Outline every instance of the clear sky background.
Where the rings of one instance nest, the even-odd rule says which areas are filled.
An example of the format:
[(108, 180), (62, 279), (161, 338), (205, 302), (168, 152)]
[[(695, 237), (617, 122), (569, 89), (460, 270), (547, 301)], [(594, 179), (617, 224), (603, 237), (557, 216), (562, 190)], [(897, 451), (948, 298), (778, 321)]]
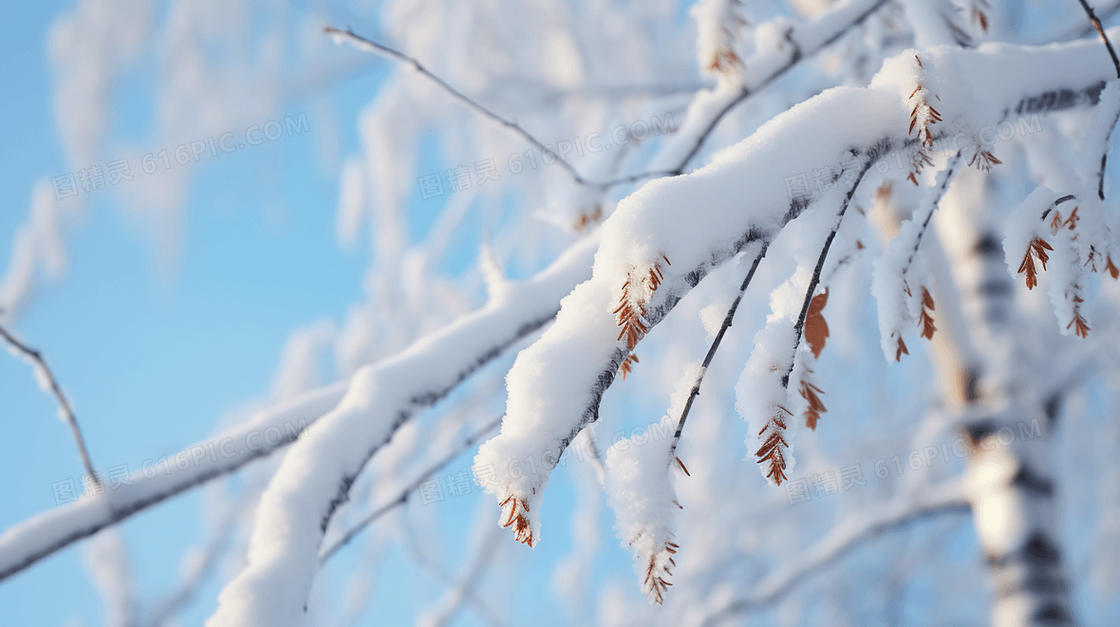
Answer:
[[(16, 330), (32, 345), (41, 349), (74, 403), (97, 470), (123, 464), (136, 471), (145, 459), (171, 455), (208, 435), (225, 412), (267, 392), (285, 341), (294, 328), (325, 316), (338, 319), (360, 295), (367, 251), (341, 252), (333, 234), (339, 181), (315, 162), (315, 142), (324, 128), (313, 112), (297, 107), (285, 113), (308, 115), (310, 132), (204, 162), (190, 191), (179, 257), (163, 265), (149, 238), (123, 214), (111, 187), (89, 194), (84, 220), (70, 232), (68, 273), (62, 283), (45, 282), (19, 320)], [(74, 170), (63, 155), (53, 117), (52, 74), (46, 51), (47, 32), (56, 13), (71, 9), (71, 2), (17, 3), (6, 3), (0, 25), (1, 119), (5, 120), (0, 158), (0, 260), (7, 264), (15, 231), (26, 218), (35, 183)], [(56, 506), (52, 484), (84, 474), (68, 430), (56, 417), (56, 401), (39, 390), (28, 365), (5, 354), (0, 361), (0, 472), (4, 477), (0, 529)], [(78, 543), (0, 585), (0, 625), (8, 626), (102, 624), (101, 603), (83, 570)], [(201, 538), (199, 493), (187, 493), (139, 515), (124, 525), (126, 541), (136, 564), (141, 597), (171, 589), (182, 552)], [(386, 66), (375, 63), (371, 70), (346, 79), (332, 94), (353, 125), (355, 111), (369, 99)], [(125, 85), (116, 110), (120, 124), (143, 126), (151, 114), (138, 89), (132, 96)], [(199, 624), (211, 608), (217, 590), (208, 585), (199, 611), (188, 612), (186, 624)], [(343, 153), (356, 150), (352, 126), (340, 135)]]

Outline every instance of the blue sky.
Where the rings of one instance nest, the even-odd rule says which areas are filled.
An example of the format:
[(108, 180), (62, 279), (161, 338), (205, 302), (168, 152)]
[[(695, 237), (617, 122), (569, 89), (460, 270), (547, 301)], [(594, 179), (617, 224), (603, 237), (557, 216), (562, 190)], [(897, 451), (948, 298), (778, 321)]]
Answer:
[[(312, 116), (309, 133), (204, 163), (189, 195), (180, 256), (171, 269), (161, 267), (149, 241), (123, 215), (110, 189), (90, 194), (84, 221), (69, 232), (69, 272), (61, 283), (44, 282), (15, 327), (27, 342), (42, 350), (73, 401), (97, 470), (125, 463), (136, 470), (145, 458), (173, 454), (209, 433), (223, 413), (252, 398), (266, 394), (287, 335), (297, 327), (327, 315), (336, 319), (360, 296), (367, 251), (341, 252), (333, 236), (338, 183), (313, 162), (316, 121)], [(0, 260), (9, 260), (13, 235), (27, 214), (31, 190), (37, 181), (69, 172), (52, 116), (52, 76), (44, 47), (51, 18), (70, 4), (22, 3), (8, 7), (0, 24), (0, 73), (7, 88), (0, 105), (6, 125), (4, 148), (0, 152), (0, 186), (7, 201), (0, 213)], [(40, 392), (27, 365), (5, 354), (0, 361), (0, 394), (4, 435), (0, 440), (0, 469), (6, 477), (0, 528), (55, 506), (52, 483), (83, 475), (69, 431), (57, 418), (54, 400)], [(0, 586), (0, 625), (62, 625), (73, 615), (101, 625), (100, 603), (81, 567), (79, 550), (72, 546)], [(199, 496), (192, 493), (150, 510), (125, 525), (127, 543), (138, 570), (141, 595), (167, 590), (174, 580), (181, 552), (199, 539)], [(339, 87), (336, 96), (344, 110), (356, 111), (380, 76), (371, 72)], [(121, 119), (141, 117), (144, 102), (122, 99)], [(352, 131), (341, 138), (348, 151), (355, 142)]]

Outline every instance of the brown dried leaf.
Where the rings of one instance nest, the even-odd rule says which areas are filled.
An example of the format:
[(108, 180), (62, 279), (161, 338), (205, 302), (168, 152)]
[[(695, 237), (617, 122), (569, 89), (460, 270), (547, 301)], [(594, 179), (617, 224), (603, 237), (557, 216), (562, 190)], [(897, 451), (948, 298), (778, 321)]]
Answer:
[(818, 394), (824, 394), (823, 390), (803, 379), (800, 383), (800, 395), (809, 403), (805, 413), (806, 422), (806, 426), (814, 431), (820, 418), (820, 413), (826, 413), (827, 409), (820, 400)]
[(1030, 291), (1037, 285), (1037, 272), (1033, 262), (1036, 256), (1041, 263), (1044, 271), (1046, 268), (1046, 264), (1049, 258), (1046, 252), (1048, 250), (1053, 251), (1053, 248), (1044, 240), (1036, 236), (1030, 243), (1019, 268), (1017, 273), (1025, 273), (1025, 283)]
[(639, 363), (639, 360), (635, 353), (630, 353), (623, 361), (620, 367), (620, 373), (624, 382), (626, 378), (626, 375), (632, 371), (632, 364)]
[(918, 322), (918, 326), (922, 328), (921, 337), (931, 340), (936, 330), (933, 317), (928, 312), (935, 309), (933, 300), (928, 291), (923, 286), (922, 309)]
[(688, 470), (683, 463), (681, 459), (680, 459), (678, 455), (675, 459), (681, 469), (686, 475), (687, 476), (691, 476)]
[(815, 358), (818, 358), (826, 343), (826, 340), (829, 336), (829, 329), (822, 312), (827, 303), (828, 297), (828, 287), (823, 292), (813, 297), (810, 303), (806, 317), (804, 328), (804, 336)]
[(1080, 220), (1080, 217), (1077, 215), (1078, 207), (1074, 207), (1068, 219), (1064, 223), (1069, 229), (1071, 231), (1075, 230), (1076, 226), (1076, 222)]
[(1082, 338), (1087, 338), (1088, 333), (1091, 329), (1087, 324), (1084, 318), (1080, 314), (1076, 307), (1074, 311), (1074, 316), (1070, 323), (1067, 326), (1067, 330), (1072, 326), (1076, 325), (1075, 334), (1076, 335)]

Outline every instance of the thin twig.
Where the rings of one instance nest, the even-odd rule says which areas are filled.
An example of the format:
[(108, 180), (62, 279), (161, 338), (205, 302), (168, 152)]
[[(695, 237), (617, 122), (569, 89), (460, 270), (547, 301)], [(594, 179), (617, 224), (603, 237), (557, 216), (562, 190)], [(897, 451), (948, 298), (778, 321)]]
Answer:
[(736, 96), (717, 112), (676, 167), (668, 170), (649, 171), (600, 182), (590, 181), (581, 176), (573, 166), (515, 122), (502, 117), (456, 89), (426, 68), (416, 59), (401, 52), (358, 35), (349, 28), (345, 31), (329, 26), (323, 28), (325, 33), (345, 40), (361, 50), (375, 54), (383, 54), (403, 63), (410, 65), (473, 110), (511, 129), (544, 154), (551, 154), (570, 175), (577, 184), (605, 190), (615, 186), (635, 182), (643, 179), (677, 176), (683, 174), (689, 163), (697, 155), (707, 138), (727, 113), (748, 97), (783, 75), (803, 59), (835, 42), (852, 28), (859, 25), (869, 16), (886, 4), (888, 0), (879, 0), (844, 27), (811, 50), (803, 51), (792, 37), (793, 29), (786, 31), (786, 40), (794, 48), (789, 61), (753, 85), (744, 85)]
[(345, 31), (327, 25), (323, 32), (349, 42), (360, 50), (376, 54), (380, 53), (411, 66), (474, 111), (514, 131), (536, 148), (545, 156), (551, 155), (560, 166), (566, 170), (577, 184), (606, 189), (612, 186), (647, 178), (669, 175), (670, 171), (659, 171), (642, 173), (610, 181), (600, 182), (589, 181), (580, 175), (571, 164), (515, 122), (499, 115), (458, 90), (423, 66), (418, 60), (394, 49), (358, 35), (349, 29)]
[(963, 496), (951, 494), (944, 498), (933, 498), (930, 502), (916, 504), (912, 507), (894, 511), (894, 506), (889, 510), (867, 518), (850, 526), (838, 526), (827, 536), (798, 556), (783, 558), (782, 563), (785, 567), (770, 573), (767, 577), (754, 584), (750, 594), (730, 604), (704, 621), (702, 625), (713, 626), (723, 622), (738, 614), (765, 607), (770, 607), (812, 576), (825, 572), (828, 567), (867, 542), (897, 529), (904, 529), (918, 520), (932, 518), (948, 514), (967, 514), (971, 512), (970, 506)]
[(937, 187), (929, 192), (929, 207), (919, 207), (927, 210), (921, 226), (913, 250), (910, 254), (902, 270), (901, 275), (906, 276), (919, 249), (932, 217), (939, 205), (941, 199), (959, 171), (958, 167), (962, 154), (959, 150), (946, 164), (944, 179)]
[(56, 398), (71, 429), (76, 443), (81, 460), (86, 469), (87, 473), (99, 487), (102, 482), (94, 472), (90, 457), (75, 415), (70, 404), (51, 370), (40, 352), (17, 339), (2, 326), (0, 326), (0, 334), (10, 345), (36, 362), (48, 379), (53, 394)]
[(754, 260), (742, 284), (736, 297), (728, 310), (722, 325), (711, 344), (703, 362), (700, 371), (683, 408), (669, 453), (668, 458), (670, 465), (674, 459), (675, 452), (683, 431), (684, 426), (695, 398), (699, 395), (701, 385), (707, 370), (715, 355), (727, 330), (731, 326), (735, 314), (744, 294), (752, 280), (760, 263), (767, 251), (769, 243), (763, 240), (760, 251)]
[(1086, 0), (1079, 0), (1090, 21), (1104, 42), (1110, 55), (1112, 61), (1116, 69), (1118, 79), (1120, 79), (1120, 59), (1117, 54), (1105, 32), (1100, 21)]
[(803, 59), (832, 44), (854, 27), (860, 25), (864, 20), (886, 4), (886, 0), (880, 0), (859, 15), (847, 25), (825, 40), (819, 46), (804, 52), (793, 38), (794, 29), (788, 29), (785, 34), (785, 40), (794, 48), (790, 60), (754, 85), (743, 85), (739, 93), (716, 114), (702, 133), (698, 136), (695, 144), (672, 172), (674, 176), (682, 174), (690, 162), (700, 150), (709, 135), (728, 112), (751, 95), (764, 88), (794, 67)]
[(858, 173), (856, 180), (848, 191), (842, 203), (834, 225), (826, 239), (804, 298), (803, 305), (794, 327), (795, 337), (792, 357), (788, 367), (781, 380), (783, 389), (788, 389), (789, 379), (796, 361), (797, 351), (800, 346), (805, 322), (811, 301), (819, 284), (821, 272), (833, 241), (838, 231), (851, 199), (867, 171), (875, 160), (869, 158)]
[(428, 469), (409, 485), (393, 500), (382, 506), (370, 514), (345, 533), (342, 538), (320, 552), (320, 563), (324, 564), (344, 546), (371, 524), (390, 511), (406, 503), (410, 493), (457, 458), (461, 454), (472, 446), (483, 437), (500, 426), (503, 419), (499, 417), (486, 425), (467, 439), (455, 450), (443, 459)]

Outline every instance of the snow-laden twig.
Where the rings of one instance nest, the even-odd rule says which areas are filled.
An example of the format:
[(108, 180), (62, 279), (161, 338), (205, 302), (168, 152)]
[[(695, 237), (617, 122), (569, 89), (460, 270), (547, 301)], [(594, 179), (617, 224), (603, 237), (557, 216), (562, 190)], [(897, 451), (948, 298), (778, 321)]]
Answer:
[[(50, 392), (55, 396), (60, 408), (60, 413), (72, 431), (80, 458), (90, 479), (100, 485), (102, 481), (94, 471), (86, 445), (71, 405), (53, 373), (47, 364), (40, 351), (29, 346), (22, 342), (2, 326), (0, 326), (0, 336), (16, 351), (22, 354), (32, 362), (36, 377), (44, 387), (49, 387)], [(0, 580), (4, 575), (0, 574)]]
[(374, 454), (387, 444), (397, 430), (418, 412), (435, 404), (466, 378), (521, 339), (555, 317), (557, 297), (585, 278), (598, 242), (597, 233), (576, 243), (548, 268), (526, 282), (510, 282), (481, 309), (420, 340), (399, 355), (357, 371), (340, 405), (322, 418), (308, 438), (300, 440), (288, 452), (261, 499), (248, 553), (248, 566), (224, 588), (219, 598), (219, 607), (208, 623), (209, 627), (286, 626), (300, 624), (311, 585), (320, 564), (319, 551), (327, 528), (338, 507), (349, 500), (350, 487)]
[(386, 46), (358, 35), (349, 29), (345, 31), (329, 26), (324, 28), (325, 33), (334, 37), (338, 43), (346, 42), (363, 51), (386, 56), (411, 66), (475, 112), (508, 128), (519, 135), (546, 156), (550, 155), (572, 178), (577, 184), (604, 189), (618, 185), (644, 179), (674, 174), (670, 171), (651, 171), (602, 182), (591, 181), (583, 177), (570, 163), (515, 122), (497, 114), (455, 88), (423, 66), (417, 59)]
[(852, 197), (870, 166), (872, 162), (868, 160), (862, 164), (861, 170), (855, 175), (855, 181), (850, 185), (837, 213), (834, 223), (823, 245), (803, 300), (802, 306), (794, 327), (794, 343), (792, 356), (789, 365), (782, 378), (782, 387), (788, 389), (788, 382), (800, 347), (807, 315), (812, 301), (821, 280), (821, 274), (834, 240), (848, 208)]
[[(347, 382), (343, 381), (317, 389), (261, 412), (244, 424), (186, 447), (189, 463), (182, 467), (174, 463), (146, 467), (151, 476), (136, 470), (122, 480), (117, 490), (55, 508), (34, 516), (5, 530), (0, 536), (0, 581), (71, 544), (178, 494), (235, 471), (252, 461), (267, 456), (292, 442), (325, 413), (338, 404), (346, 390)], [(279, 428), (284, 434), (277, 442), (271, 443), (262, 437), (264, 430)]]
[(917, 520), (952, 513), (966, 514), (971, 512), (962, 481), (955, 480), (945, 484), (923, 488), (918, 494), (907, 494), (873, 508), (862, 510), (859, 516), (837, 525), (822, 539), (799, 555), (783, 558), (780, 567), (750, 587), (750, 592), (707, 619), (702, 625), (714, 626), (744, 612), (774, 604), (809, 577), (822, 572), (829, 566), (863, 544), (884, 534), (908, 526)]
[(886, 4), (886, 0), (851, 0), (833, 5), (804, 24), (789, 28), (785, 34), (785, 44), (779, 49), (752, 56), (741, 63), (744, 68), (739, 83), (725, 85), (713, 92), (700, 92), (690, 108), (690, 116), (673, 141), (680, 146), (668, 150), (658, 163), (665, 163), (667, 159), (677, 159), (672, 166), (667, 166), (672, 175), (679, 175), (685, 172), (719, 122), (736, 106), (783, 75), (803, 60), (835, 42)]
[(824, 407), (814, 392), (821, 392), (808, 379), (808, 370), (798, 359), (807, 317), (816, 294), (827, 257), (852, 197), (873, 161), (865, 159), (847, 186), (815, 264), (802, 300), (799, 312), (791, 328), (787, 316), (776, 315), (768, 321), (767, 327), (756, 335), (756, 346), (741, 377), (737, 391), (739, 413), (752, 425), (747, 441), (765, 478), (774, 486), (780, 486), (787, 478), (787, 473), (794, 463), (791, 455), (793, 439), (797, 431), (791, 406), (789, 381), (797, 366), (803, 369), (799, 371), (800, 393), (809, 402), (810, 416), (806, 423), (815, 429), (816, 421)]
[(833, 6), (805, 24), (790, 28), (785, 37), (788, 46), (751, 57), (744, 62), (747, 68), (739, 83), (713, 93), (702, 92), (685, 127), (691, 131), (677, 134), (683, 148), (672, 147), (659, 160), (674, 164), (601, 182), (590, 181), (578, 173), (574, 167), (516, 123), (495, 113), (459, 91), (431, 72), (415, 59), (394, 49), (359, 36), (349, 29), (345, 31), (332, 27), (325, 27), (324, 32), (370, 53), (384, 55), (413, 67), (474, 111), (511, 129), (544, 154), (552, 154), (577, 184), (603, 189), (647, 179), (682, 175), (723, 117), (751, 95), (782, 76), (804, 59), (836, 41), (886, 4), (888, 0), (850, 0)]
[(666, 465), (671, 465), (675, 458), (675, 452), (683, 432), (684, 427), (694, 401), (700, 392), (700, 388), (707, 370), (711, 363), (727, 331), (731, 326), (736, 312), (744, 294), (749, 286), (761, 261), (765, 256), (769, 244), (764, 241), (759, 252), (752, 263), (747, 273), (736, 297), (729, 308), (722, 324), (711, 344), (681, 412), (669, 451), (669, 458)]
[(413, 481), (395, 498), (376, 509), (345, 532), (336, 540), (320, 549), (320, 562), (324, 564), (340, 550), (370, 525), (395, 508), (405, 504), (413, 491), (456, 459), (461, 454), (476, 444), (480, 439), (500, 426), (501, 417), (490, 422), (467, 438), (453, 451), (423, 472)]
[(901, 335), (904, 325), (917, 321), (923, 329), (922, 336), (932, 339), (935, 328), (927, 310), (933, 310), (933, 302), (928, 290), (933, 282), (928, 266), (915, 264), (923, 239), (942, 198), (961, 169), (962, 152), (958, 151), (946, 163), (943, 169), (937, 174), (933, 187), (925, 190), (919, 205), (914, 210), (911, 217), (902, 224), (897, 235), (889, 243), (887, 251), (873, 264), (872, 290), (877, 305), (882, 349), (886, 358), (901, 361), (901, 354), (910, 354)]
[(1088, 130), (1086, 151), (1090, 156), (1096, 153), (1100, 153), (1100, 164), (1096, 174), (1098, 198), (1102, 201), (1106, 200), (1104, 187), (1108, 156), (1111, 146), (1111, 139), (1117, 123), (1120, 118), (1120, 82), (1110, 82), (1102, 92), (1100, 105)]

